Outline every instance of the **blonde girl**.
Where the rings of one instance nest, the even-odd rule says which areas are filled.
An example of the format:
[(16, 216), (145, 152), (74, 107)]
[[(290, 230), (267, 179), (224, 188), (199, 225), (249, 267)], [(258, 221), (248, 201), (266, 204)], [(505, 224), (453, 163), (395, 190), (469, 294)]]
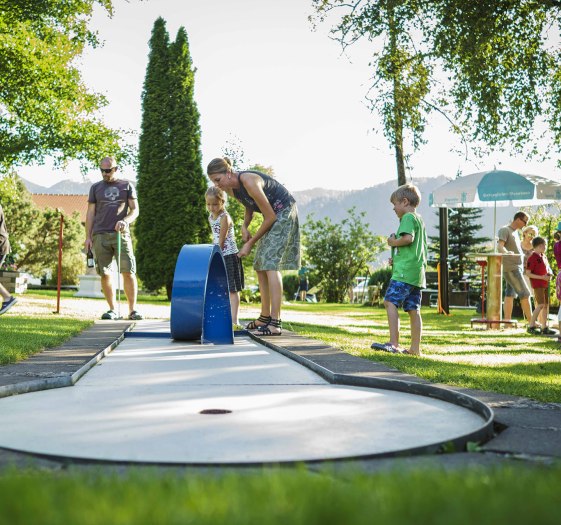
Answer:
[(234, 325), (239, 325), (239, 317), (240, 292), (244, 287), (244, 275), (241, 260), (237, 255), (238, 251), (237, 245), (235, 240), (233, 224), (231, 217), (225, 209), (226, 195), (223, 191), (216, 187), (209, 187), (205, 195), (206, 205), (209, 212), (209, 221), (213, 237), (213, 243), (217, 245), (221, 248), (224, 258), (226, 267), (229, 286), (232, 321)]

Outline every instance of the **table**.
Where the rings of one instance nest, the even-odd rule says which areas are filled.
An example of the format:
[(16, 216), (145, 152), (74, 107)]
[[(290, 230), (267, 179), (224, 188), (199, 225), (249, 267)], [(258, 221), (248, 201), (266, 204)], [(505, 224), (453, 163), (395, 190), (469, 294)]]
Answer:
[[(504, 325), (517, 327), (517, 321), (513, 320), (502, 320), (502, 258), (510, 256), (520, 256), (517, 254), (508, 254), (497, 252), (492, 253), (467, 253), (468, 257), (479, 259), (478, 263), (482, 266), (482, 318), (471, 318), (471, 327), (478, 323), (485, 324), (490, 329), (497, 329)], [(487, 268), (487, 300), (485, 303), (485, 286), (484, 271), (485, 265)], [(486, 265), (480, 264), (482, 259), (486, 259)]]

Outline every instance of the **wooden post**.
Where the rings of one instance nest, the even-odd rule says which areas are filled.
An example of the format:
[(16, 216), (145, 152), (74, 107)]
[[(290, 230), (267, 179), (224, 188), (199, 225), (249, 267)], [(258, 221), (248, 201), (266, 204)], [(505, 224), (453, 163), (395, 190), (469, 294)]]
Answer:
[(439, 296), (439, 312), (449, 316), (449, 286), (448, 251), (448, 208), (439, 208), (440, 249), (439, 266), (438, 274), (439, 280), (439, 288), (438, 292)]
[(57, 308), (55, 313), (60, 313), (60, 297), (61, 289), (62, 267), (62, 255), (63, 235), (63, 231), (64, 217), (62, 211), (60, 214), (59, 243), (58, 248), (58, 261), (57, 284)]
[(487, 269), (488, 273), (488, 281), (486, 315), (487, 319), (490, 323), (488, 328), (495, 329), (499, 329), (501, 325), (500, 321), (502, 320), (502, 254), (493, 254), (488, 256), (488, 265)]

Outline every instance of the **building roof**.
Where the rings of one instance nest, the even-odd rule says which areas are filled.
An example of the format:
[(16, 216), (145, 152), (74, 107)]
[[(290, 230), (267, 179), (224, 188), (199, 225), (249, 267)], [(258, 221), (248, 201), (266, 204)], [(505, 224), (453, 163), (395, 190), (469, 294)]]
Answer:
[(34, 203), (39, 209), (51, 208), (54, 209), (61, 209), (65, 215), (72, 215), (75, 211), (79, 212), (81, 222), (85, 223), (88, 204), (88, 196), (83, 194), (44, 194), (32, 193), (31, 196)]

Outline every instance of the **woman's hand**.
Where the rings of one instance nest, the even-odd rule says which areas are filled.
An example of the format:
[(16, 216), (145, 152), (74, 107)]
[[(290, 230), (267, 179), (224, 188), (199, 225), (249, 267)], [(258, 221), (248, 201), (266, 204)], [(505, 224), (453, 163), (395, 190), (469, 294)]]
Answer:
[(244, 225), (242, 225), (241, 230), (241, 234), (243, 242), (246, 243), (251, 239), (251, 235), (248, 228)]
[(240, 258), (248, 256), (251, 252), (252, 247), (250, 243), (246, 242), (239, 251), (237, 255)]

